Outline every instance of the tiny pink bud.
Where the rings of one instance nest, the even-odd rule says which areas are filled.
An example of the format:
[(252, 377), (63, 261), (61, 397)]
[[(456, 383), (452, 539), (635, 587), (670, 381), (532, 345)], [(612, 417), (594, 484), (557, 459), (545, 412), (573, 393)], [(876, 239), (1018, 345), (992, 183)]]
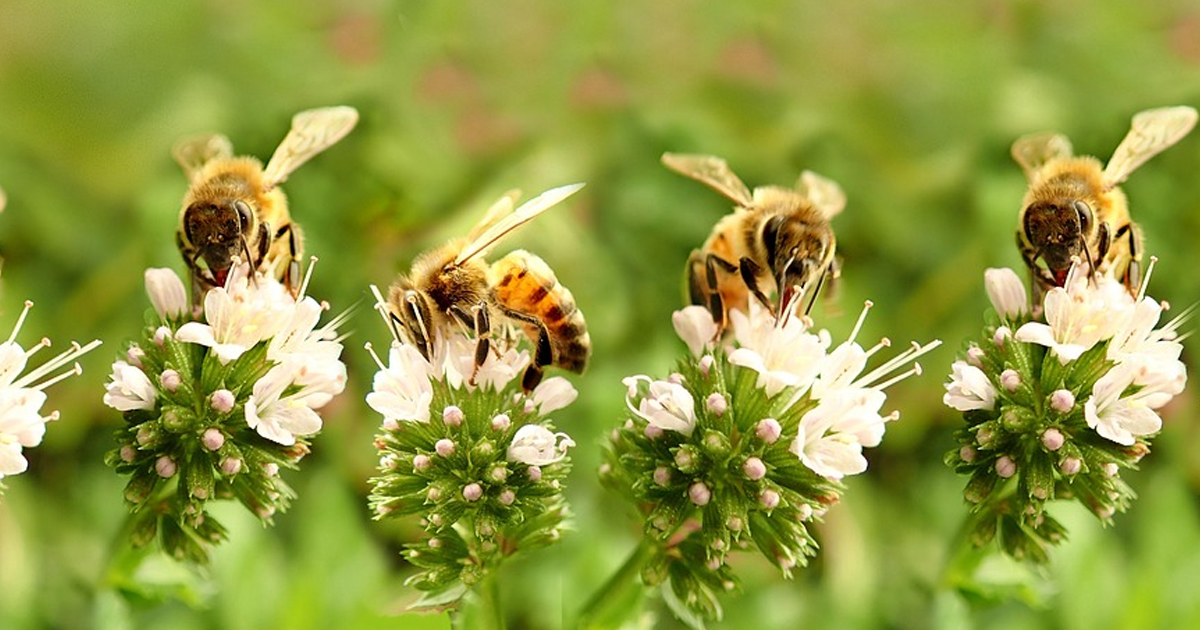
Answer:
[(269, 462), (262, 465), (264, 474), (268, 477), (274, 477), (278, 476), (279, 472), (279, 466), (273, 462)]
[(399, 464), (395, 456), (390, 454), (384, 456), (379, 459), (379, 469), (393, 471), (399, 468)]
[(961, 460), (966, 463), (970, 463), (974, 461), (977, 454), (977, 451), (973, 447), (969, 446), (964, 446), (960, 449), (959, 454)]
[(654, 483), (659, 486), (665, 486), (669, 484), (671, 477), (670, 469), (664, 466), (659, 466), (653, 471), (652, 476)]
[(708, 504), (711, 499), (711, 492), (704, 482), (696, 482), (690, 486), (688, 491), (690, 500), (696, 505), (702, 507)]
[(723, 551), (726, 547), (725, 542), (719, 538), (712, 541), (710, 548), (716, 551)]
[(276, 507), (272, 505), (265, 506), (261, 506), (255, 510), (256, 514), (262, 519), (268, 519), (272, 517), (276, 511)]
[(756, 426), (755, 434), (757, 438), (771, 445), (778, 440), (782, 433), (782, 428), (780, 424), (776, 419), (771, 418), (767, 418), (758, 422)]
[(726, 528), (733, 532), (740, 532), (744, 527), (744, 520), (739, 516), (734, 515), (728, 518), (726, 522)]
[(812, 506), (806, 503), (803, 503), (798, 506), (797, 510), (800, 521), (807, 521), (813, 517), (814, 513)]
[(979, 346), (972, 346), (967, 350), (966, 359), (969, 364), (977, 368), (983, 369), (982, 359), (985, 357), (985, 353)]
[(533, 482), (539, 482), (542, 478), (542, 473), (541, 468), (535, 465), (528, 467), (527, 472), (528, 478)]
[(443, 411), (443, 421), (446, 426), (457, 427), (461, 425), (465, 417), (464, 412), (458, 407), (454, 405), (449, 405)]
[(432, 465), (432, 460), (428, 455), (422, 454), (416, 454), (412, 460), (412, 464), (415, 471), (422, 472), (428, 470)]
[(438, 527), (442, 526), (443, 522), (444, 522), (443, 518), (440, 514), (434, 513), (429, 518), (429, 522)]
[(1102, 470), (1106, 478), (1111, 478), (1116, 477), (1119, 471), (1118, 465), (1114, 462), (1108, 462), (1102, 465)]
[(203, 487), (198, 486), (191, 489), (191, 495), (195, 498), (201, 500), (206, 500), (208, 497), (208, 493), (207, 489)]
[(1010, 393), (1015, 392), (1021, 383), (1021, 378), (1019, 373), (1012, 369), (1004, 369), (1000, 375), (1000, 382), (1003, 388)]
[(124, 462), (129, 463), (136, 459), (137, 451), (132, 445), (123, 445), (120, 450), (120, 457)]
[(447, 438), (444, 438), (437, 441), (435, 445), (435, 452), (442, 457), (447, 457), (455, 452), (455, 443), (451, 440)]
[(646, 438), (652, 440), (658, 440), (663, 434), (663, 429), (655, 425), (648, 424), (643, 431)]
[(993, 440), (994, 436), (993, 430), (988, 427), (982, 427), (976, 431), (976, 441), (980, 447), (988, 447)]
[(237, 474), (241, 471), (243, 463), (240, 458), (227, 457), (222, 460), (220, 466), (222, 473), (229, 477)]
[(215, 427), (209, 427), (202, 435), (201, 441), (205, 448), (211, 451), (217, 451), (222, 447), (225, 441), (225, 437), (221, 430)]
[(718, 393), (714, 393), (706, 398), (706, 407), (710, 413), (719, 418), (723, 416), (728, 409), (728, 402), (722, 394)]
[(686, 448), (682, 448), (677, 450), (674, 457), (674, 461), (677, 467), (681, 469), (690, 469), (695, 465), (694, 458), (690, 450)]
[(129, 364), (140, 369), (144, 368), (142, 360), (145, 356), (145, 352), (141, 348), (136, 345), (132, 345), (126, 352), (126, 359)]
[(511, 425), (511, 420), (507, 414), (499, 414), (492, 418), (491, 423), (493, 430), (500, 432), (508, 430)]
[(1010, 329), (1005, 326), (1001, 326), (994, 332), (993, 341), (1001, 350), (1005, 347), (1006, 341), (1012, 338), (1012, 333)]
[(681, 374), (676, 372), (669, 375), (667, 381), (673, 384), (682, 385), (685, 381), (685, 377)]
[(161, 348), (164, 347), (166, 341), (172, 339), (172, 334), (170, 329), (165, 326), (160, 326), (155, 331), (153, 337), (153, 341), (157, 347)]
[(427, 544), (430, 548), (437, 549), (441, 548), (443, 543), (442, 543), (441, 539), (437, 538), (430, 538)]
[(1053, 452), (1058, 450), (1065, 444), (1065, 437), (1060, 430), (1054, 427), (1050, 427), (1043, 432), (1041, 436), (1041, 441), (1044, 447), (1049, 451)]
[(155, 470), (160, 477), (169, 478), (175, 475), (177, 471), (177, 464), (169, 457), (165, 455), (159, 457), (156, 461), (155, 466)]
[(1017, 465), (1009, 456), (1005, 455), (997, 459), (995, 466), (996, 473), (1002, 478), (1010, 478), (1017, 473)]
[(766, 510), (771, 510), (778, 506), (780, 502), (780, 495), (775, 491), (770, 489), (766, 489), (759, 495), (758, 500), (759, 504), (763, 506)]
[(1045, 500), (1049, 497), (1049, 492), (1047, 488), (1043, 486), (1037, 486), (1032, 489), (1032, 495), (1036, 498), (1040, 500)]
[(138, 444), (142, 446), (146, 446), (152, 443), (156, 438), (156, 432), (144, 425), (138, 428), (138, 430), (135, 438)]
[(469, 502), (473, 502), (479, 500), (483, 495), (483, 491), (482, 486), (478, 483), (473, 482), (463, 487), (462, 494), (463, 498)]
[(717, 557), (713, 557), (706, 560), (705, 566), (711, 571), (717, 571), (722, 565), (722, 561)]
[(1060, 469), (1063, 474), (1068, 476), (1072, 476), (1080, 472), (1082, 465), (1082, 461), (1080, 458), (1072, 457), (1066, 457), (1060, 464)]
[(498, 499), (500, 503), (505, 506), (511, 506), (515, 501), (516, 496), (514, 490), (507, 488), (500, 492)]
[(1115, 510), (1113, 506), (1104, 506), (1096, 509), (1095, 512), (1098, 517), (1104, 520), (1107, 520), (1113, 517), (1115, 513)]
[(440, 488), (436, 486), (430, 486), (427, 491), (427, 500), (433, 502), (438, 502), (441, 498), (442, 492)]
[(1071, 391), (1064, 389), (1059, 389), (1052, 393), (1050, 399), (1050, 407), (1060, 414), (1066, 414), (1071, 412), (1075, 406), (1076, 399), (1074, 395)]
[(708, 377), (710, 373), (711, 369), (715, 362), (715, 360), (712, 355), (705, 355), (700, 360), (698, 366), (700, 371), (703, 376)]
[(502, 483), (507, 480), (508, 474), (507, 466), (499, 465), (492, 468), (489, 472), (489, 476), (491, 480), (498, 483)]
[(210, 399), (210, 403), (213, 409), (219, 413), (225, 414), (230, 412), (236, 403), (236, 399), (233, 393), (227, 389), (218, 389), (211, 394)]
[(160, 384), (164, 390), (170, 393), (174, 393), (182, 383), (181, 375), (175, 370), (171, 369), (167, 369), (162, 372), (159, 377)]
[(742, 469), (747, 478), (753, 481), (761, 480), (766, 474), (767, 470), (765, 465), (759, 457), (750, 457), (745, 460)]

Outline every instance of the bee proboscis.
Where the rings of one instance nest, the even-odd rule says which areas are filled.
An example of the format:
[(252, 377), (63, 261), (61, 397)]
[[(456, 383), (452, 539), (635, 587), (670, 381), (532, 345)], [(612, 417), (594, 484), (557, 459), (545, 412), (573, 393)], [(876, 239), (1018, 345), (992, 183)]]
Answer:
[(458, 326), (474, 331), (476, 338), (475, 363), (477, 370), (492, 352), (493, 320), (517, 325), (535, 346), (530, 363), (521, 381), (526, 392), (536, 387), (547, 364), (581, 374), (590, 356), (591, 345), (584, 318), (569, 290), (559, 282), (554, 272), (538, 255), (517, 249), (489, 265), (483, 258), (499, 242), (521, 226), (578, 191), (584, 185), (574, 184), (551, 189), (513, 209), (518, 193), (513, 190), (495, 203), (465, 239), (457, 239), (417, 256), (409, 273), (400, 277), (389, 290), (388, 312), (397, 338), (407, 338), (428, 360), (433, 356), (438, 338)]
[(173, 155), (189, 179), (189, 188), (184, 198), (176, 240), (181, 253), (191, 272), (194, 299), (210, 288), (223, 286), (235, 258), (249, 262), (252, 268), (282, 280), (294, 291), (298, 288), (300, 259), (303, 249), (302, 232), (289, 216), (287, 198), (278, 187), (300, 166), (347, 135), (357, 123), (358, 113), (353, 107), (337, 106), (302, 111), (293, 117), (291, 129), (265, 166), (256, 158), (245, 156), (234, 157), (231, 141), (223, 135), (215, 134), (185, 138), (174, 147)]
[(1021, 137), (1012, 145), (1012, 156), (1025, 172), (1029, 185), (1023, 200), (1016, 237), (1018, 246), (1032, 277), (1036, 295), (1064, 284), (1074, 259), (1087, 264), (1091, 273), (1105, 274), (1122, 281), (1134, 295), (1140, 282), (1140, 262), (1142, 258), (1142, 240), (1139, 227), (1132, 221), (1125, 194), (1118, 186), (1146, 161), (1181, 140), (1196, 125), (1197, 113), (1192, 107), (1178, 106), (1142, 111), (1133, 117), (1130, 130), (1104, 167), (1095, 157), (1073, 155), (1073, 147), (1066, 136), (1056, 133), (1041, 133)]
[[(751, 296), (782, 316), (785, 305), (799, 304), (807, 297), (809, 311), (823, 285), (839, 276), (835, 236), (830, 219), (844, 209), (846, 198), (838, 183), (807, 170), (802, 172), (794, 188), (760, 186), (751, 191), (720, 157), (705, 155), (664, 153), (661, 160), (668, 168), (706, 184), (735, 203), (734, 211), (718, 221), (705, 243), (689, 257), (686, 270), (687, 283), (692, 303), (708, 306), (719, 326), (724, 326), (730, 308), (746, 311)], [(768, 296), (775, 293), (779, 304), (773, 306)]]

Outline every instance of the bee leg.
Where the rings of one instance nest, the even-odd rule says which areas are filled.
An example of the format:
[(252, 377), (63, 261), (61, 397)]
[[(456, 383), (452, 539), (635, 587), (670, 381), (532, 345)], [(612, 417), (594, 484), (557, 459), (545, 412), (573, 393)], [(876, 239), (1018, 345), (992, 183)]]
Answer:
[(1141, 237), (1140, 230), (1136, 224), (1130, 223), (1117, 230), (1114, 241), (1123, 238), (1127, 239), (1130, 260), (1127, 267), (1122, 274), (1124, 283), (1132, 294), (1136, 294), (1141, 285), (1140, 261), (1142, 256), (1141, 247)]
[(733, 273), (737, 268), (727, 261), (711, 253), (705, 257), (705, 275), (708, 291), (708, 306), (718, 330), (718, 335), (724, 330), (726, 321), (726, 306), (719, 290), (718, 268), (723, 270), (727, 273)]
[(472, 313), (459, 306), (455, 305), (451, 307), (451, 311), (457, 319), (474, 330), (476, 337), (476, 346), (474, 354), (473, 368), (471, 376), (467, 382), (474, 387), (478, 371), (486, 361), (491, 349), (491, 330), (486, 305), (481, 303), (472, 308)]
[(413, 291), (406, 291), (404, 296), (402, 317), (398, 317), (395, 313), (389, 313), (393, 324), (393, 332), (395, 337), (399, 342), (400, 338), (399, 333), (401, 329), (407, 332), (405, 336), (413, 343), (427, 360), (431, 360), (432, 344), (431, 336), (427, 325), (428, 315), (419, 302), (420, 296)]
[(533, 327), (537, 330), (537, 338), (533, 340), (535, 344), (535, 349), (533, 357), (522, 378), (522, 390), (528, 392), (535, 388), (542, 380), (544, 366), (552, 365), (554, 361), (553, 350), (549, 331), (541, 320), (535, 316), (501, 306), (504, 315), (512, 319)]
[(294, 296), (297, 295), (302, 276), (301, 271), (299, 234), (295, 224), (289, 223), (276, 230), (274, 238), (269, 242), (264, 239), (260, 242), (265, 243), (264, 258), (271, 242), (286, 237), (289, 249), (289, 262), (284, 277), (284, 283), (292, 292)]
[(1037, 261), (1040, 255), (1039, 251), (1029, 246), (1020, 229), (1016, 233), (1016, 240), (1018, 249), (1029, 272), (1033, 303), (1036, 305), (1041, 303), (1041, 299), (1047, 288), (1057, 286), (1054, 278), (1047, 269), (1038, 266)]
[[(739, 267), (740, 275), (745, 285), (760, 302), (763, 306), (769, 310), (774, 310), (774, 307), (766, 296), (761, 290), (758, 284), (757, 277), (761, 269), (754, 261), (747, 257), (742, 257), (739, 262)], [(784, 287), (779, 287), (779, 291), (782, 293)]]

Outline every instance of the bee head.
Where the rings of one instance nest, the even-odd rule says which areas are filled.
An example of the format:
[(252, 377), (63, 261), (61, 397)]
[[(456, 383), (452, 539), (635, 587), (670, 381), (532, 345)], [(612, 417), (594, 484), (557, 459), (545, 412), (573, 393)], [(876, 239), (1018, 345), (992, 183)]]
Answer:
[(1062, 201), (1040, 201), (1029, 205), (1024, 213), (1022, 228), (1026, 240), (1036, 251), (1035, 258), (1043, 258), (1050, 273), (1064, 278), (1072, 263), (1072, 257), (1086, 255), (1085, 249), (1087, 240), (1094, 231), (1095, 221), (1091, 208), (1084, 200), (1071, 199)]
[(225, 271), (231, 266), (233, 257), (249, 250), (247, 243), (256, 228), (254, 215), (249, 205), (244, 201), (237, 199), (218, 203), (198, 201), (188, 206), (183, 217), (184, 233), (188, 242), (192, 244), (214, 273)]
[(777, 215), (766, 221), (763, 227), (762, 240), (773, 277), (782, 300), (787, 301), (786, 294), (794, 287), (808, 288), (819, 279), (833, 257), (834, 244), (832, 231), (826, 226), (818, 226), (784, 215)]

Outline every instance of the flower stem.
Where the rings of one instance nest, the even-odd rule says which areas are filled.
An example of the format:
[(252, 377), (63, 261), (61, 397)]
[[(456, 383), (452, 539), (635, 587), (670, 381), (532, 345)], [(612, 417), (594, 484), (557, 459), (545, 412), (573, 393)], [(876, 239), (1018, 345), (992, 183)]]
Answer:
[(576, 627), (582, 630), (594, 630), (613, 629), (621, 627), (630, 614), (639, 608), (638, 604), (646, 592), (646, 587), (641, 583), (640, 572), (654, 550), (654, 543), (647, 538), (643, 538), (624, 563), (587, 602), (578, 616)]
[(494, 572), (489, 572), (462, 600), (463, 605), (461, 609), (451, 614), (452, 628), (456, 630), (505, 630), (505, 617), (500, 603), (499, 584)]

